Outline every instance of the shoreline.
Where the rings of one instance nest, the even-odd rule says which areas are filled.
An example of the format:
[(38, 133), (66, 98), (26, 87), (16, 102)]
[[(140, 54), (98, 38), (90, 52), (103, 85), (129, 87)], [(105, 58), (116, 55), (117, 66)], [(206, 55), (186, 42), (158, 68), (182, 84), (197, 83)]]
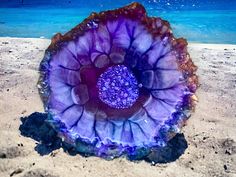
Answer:
[[(206, 47), (215, 45), (217, 48), (221, 46), (224, 46), (228, 48), (235, 48), (236, 46), (236, 44), (219, 43), (210, 43), (194, 42), (188, 41), (188, 45), (195, 46), (197, 45), (203, 47), (205, 46)], [(30, 38), (26, 37), (27, 38), (21, 37), (0, 37), (0, 40), (4, 40), (4, 39), (8, 40), (15, 39), (24, 40), (24, 39), (28, 40), (26, 39), (31, 40), (46, 40), (51, 41), (51, 39), (49, 38), (40, 37), (36, 38), (28, 37)]]
[(53, 150), (45, 155), (40, 155), (38, 146), (40, 143), (29, 137), (23, 136), (19, 128), (22, 123), (22, 117), (28, 118), (37, 113), (44, 113), (42, 101), (40, 99), (36, 85), (38, 78), (38, 71), (39, 63), (43, 58), (45, 50), (50, 43), (50, 39), (30, 38), (22, 38), (0, 37), (0, 143), (0, 176), (4, 177), (12, 174), (15, 176), (48, 176), (52, 177), (56, 176), (67, 177), (79, 176), (108, 177), (112, 176), (127, 177), (161, 177), (165, 176), (170, 177), (174, 176), (181, 177), (185, 176), (208, 177), (219, 176), (232, 177), (236, 175), (236, 106), (235, 102), (236, 98), (236, 45), (226, 44), (215, 44), (189, 43), (188, 50), (192, 59), (197, 66), (200, 86), (196, 93), (199, 100), (195, 111), (187, 122), (187, 124), (182, 130), (183, 134), (188, 146), (182, 155), (177, 159), (168, 163), (159, 163), (153, 166), (149, 163), (143, 160), (135, 162), (120, 158), (109, 161), (96, 157), (84, 157), (78, 154), (73, 156), (67, 153), (61, 148)]

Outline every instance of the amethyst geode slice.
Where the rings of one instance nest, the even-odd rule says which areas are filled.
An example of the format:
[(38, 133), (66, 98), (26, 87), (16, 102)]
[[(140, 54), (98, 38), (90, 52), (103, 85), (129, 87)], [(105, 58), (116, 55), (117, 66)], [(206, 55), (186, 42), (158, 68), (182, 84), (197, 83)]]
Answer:
[(135, 159), (140, 158), (150, 153), (151, 149), (163, 147), (178, 132), (190, 115), (190, 111), (194, 108), (196, 98), (195, 93), (198, 84), (198, 80), (195, 74), (197, 68), (193, 63), (187, 51), (187, 40), (174, 38), (168, 22), (156, 17), (148, 17), (143, 6), (137, 2), (119, 9), (92, 14), (80, 24), (64, 35), (57, 34), (53, 37), (50, 45), (46, 51), (45, 56), (40, 65), (39, 91), (49, 116), (49, 120), (60, 136), (68, 143), (72, 144), (78, 151), (110, 159), (124, 154)]

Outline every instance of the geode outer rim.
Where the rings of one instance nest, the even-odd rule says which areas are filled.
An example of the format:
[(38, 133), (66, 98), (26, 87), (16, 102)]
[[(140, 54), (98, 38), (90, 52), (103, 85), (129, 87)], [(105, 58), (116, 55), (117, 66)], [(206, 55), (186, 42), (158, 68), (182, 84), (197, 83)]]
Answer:
[[(165, 145), (165, 141), (168, 141), (177, 134), (184, 125), (186, 121), (190, 116), (189, 112), (195, 108), (195, 103), (197, 99), (195, 95), (195, 92), (198, 86), (198, 78), (195, 73), (197, 69), (190, 57), (187, 51), (187, 41), (182, 38), (177, 39), (173, 36), (170, 25), (167, 21), (160, 19), (162, 18), (148, 17), (146, 14), (145, 8), (139, 3), (133, 3), (129, 5), (118, 9), (98, 13), (93, 13), (81, 23), (71, 30), (64, 35), (58, 33), (52, 38), (51, 43), (45, 53), (44, 59), (40, 62), (40, 75), (38, 83), (39, 91), (41, 94), (41, 98), (44, 104), (46, 112), (47, 112), (48, 95), (50, 95), (50, 90), (49, 86), (47, 82), (47, 69), (52, 54), (59, 50), (65, 44), (70, 41), (75, 40), (77, 36), (81, 36), (87, 31), (91, 28), (90, 24), (97, 21), (102, 22), (106, 21), (110, 19), (114, 20), (116, 18), (121, 15), (129, 19), (137, 18), (136, 12), (140, 17), (141, 23), (145, 26), (148, 31), (153, 37), (158, 36), (162, 36), (162, 34), (168, 34), (173, 50), (178, 50), (181, 55), (177, 57), (177, 62), (179, 70), (183, 73), (187, 79), (187, 86), (191, 93), (187, 95), (185, 109), (180, 112), (186, 112), (186, 114), (182, 114), (179, 118), (172, 117), (174, 121), (168, 120), (165, 124), (161, 129), (163, 132), (163, 136), (158, 140), (164, 140), (163, 143), (156, 146), (161, 147)], [(72, 144), (76, 145), (79, 144), (87, 143), (86, 140), (79, 138), (76, 140), (71, 139), (66, 133), (66, 130), (62, 124), (52, 119), (50, 113), (48, 116), (52, 126), (57, 130), (59, 135)], [(121, 149), (121, 151), (116, 153), (113, 152), (109, 155), (109, 144), (104, 145), (107, 150), (106, 152), (100, 152), (100, 147), (91, 146), (92, 150), (96, 155), (108, 158), (107, 157), (111, 156), (116, 157), (121, 155), (124, 153), (131, 154), (131, 151), (125, 147), (119, 147), (123, 145), (121, 145), (111, 142), (111, 145), (116, 147), (116, 149)], [(148, 146), (141, 147), (134, 147), (132, 151), (134, 153), (140, 153), (134, 149), (137, 148), (137, 149), (144, 148), (147, 152), (150, 147), (154, 147), (152, 145)], [(159, 31), (156, 26), (154, 26), (157, 21), (162, 25)], [(91, 145), (93, 144), (88, 143), (87, 146)]]

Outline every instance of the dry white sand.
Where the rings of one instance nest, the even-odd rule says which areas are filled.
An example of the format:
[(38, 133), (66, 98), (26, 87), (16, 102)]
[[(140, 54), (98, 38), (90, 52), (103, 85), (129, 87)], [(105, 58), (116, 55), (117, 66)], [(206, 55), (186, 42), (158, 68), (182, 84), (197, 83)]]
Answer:
[(113, 177), (119, 176), (130, 177), (156, 177), (160, 176), (175, 177), (196, 177), (200, 176), (209, 177), (214, 176), (221, 177), (236, 176), (236, 45), (194, 44), (189, 45), (189, 51), (193, 60), (198, 67), (198, 73), (200, 80), (200, 87), (197, 93), (199, 101), (195, 112), (189, 120), (187, 126), (183, 130), (188, 147), (182, 155), (173, 162), (153, 165), (145, 161), (133, 162), (120, 158), (110, 161), (94, 157), (85, 158), (80, 155), (73, 156), (66, 153), (61, 148), (43, 156), (34, 149), (37, 142), (33, 139), (21, 135), (19, 128), (21, 124), (20, 117), (28, 116), (35, 112), (44, 112), (43, 107), (37, 89), (36, 85), (38, 78), (38, 66), (50, 41), (43, 39), (9, 38), (0, 38), (0, 177), (11, 176), (55, 176), (68, 177), (72, 176)]

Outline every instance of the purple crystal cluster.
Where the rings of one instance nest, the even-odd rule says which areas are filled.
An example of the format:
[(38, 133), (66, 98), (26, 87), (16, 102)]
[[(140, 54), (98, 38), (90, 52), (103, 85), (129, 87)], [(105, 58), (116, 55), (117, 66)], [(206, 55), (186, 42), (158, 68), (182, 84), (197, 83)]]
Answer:
[(99, 77), (97, 85), (99, 90), (99, 97), (103, 102), (112, 107), (117, 109), (128, 108), (132, 106), (137, 99), (139, 95), (138, 85), (137, 81), (135, 77), (128, 69), (128, 68), (123, 65), (115, 65), (117, 66), (110, 67)]
[(124, 154), (135, 159), (145, 156), (154, 148), (163, 147), (180, 129), (188, 118), (196, 100), (195, 93), (197, 85), (196, 67), (193, 63), (187, 51), (187, 40), (174, 38), (168, 22), (161, 19), (147, 16), (144, 7), (137, 2), (119, 9), (102, 12), (98, 14), (94, 13), (65, 35), (58, 34), (53, 37), (52, 42), (47, 50), (40, 66), (39, 90), (51, 123), (58, 133), (62, 137), (69, 143), (75, 146), (78, 151), (106, 158), (113, 158)]

